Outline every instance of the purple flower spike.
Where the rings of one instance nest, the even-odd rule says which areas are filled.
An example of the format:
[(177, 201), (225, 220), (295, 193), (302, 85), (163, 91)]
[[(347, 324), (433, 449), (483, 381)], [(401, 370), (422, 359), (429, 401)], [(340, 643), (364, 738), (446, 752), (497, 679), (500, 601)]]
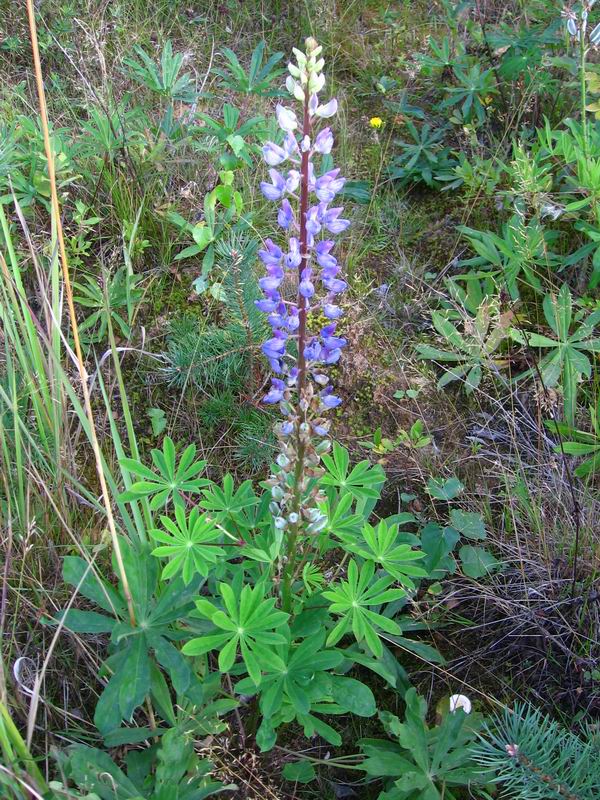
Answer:
[[(264, 297), (255, 304), (266, 315), (273, 334), (261, 347), (276, 377), (263, 400), (267, 403), (282, 403), (281, 408), (286, 420), (278, 429), (283, 452), (293, 459), (299, 453), (311, 453), (311, 437), (326, 437), (329, 431), (329, 424), (322, 416), (324, 410), (337, 407), (341, 401), (330, 389), (326, 366), (338, 363), (347, 340), (336, 332), (336, 323), (343, 315), (336, 297), (348, 287), (339, 276), (341, 268), (333, 251), (335, 243), (328, 235), (342, 233), (350, 223), (342, 217), (342, 207), (329, 207), (344, 187), (345, 180), (336, 166), (323, 173), (323, 158), (332, 152), (334, 137), (330, 126), (321, 127), (321, 120), (333, 116), (337, 109), (337, 100), (320, 103), (319, 95), (325, 84), (319, 46), (309, 38), (306, 55), (298, 54), (298, 66), (291, 65), (286, 87), (301, 109), (299, 113), (281, 104), (276, 107), (277, 123), (284, 132), (283, 143), (267, 142), (263, 148), (263, 156), (269, 167), (269, 180), (261, 183), (261, 191), (268, 200), (278, 202), (277, 221), (287, 241), (276, 244), (268, 238), (258, 254), (267, 271), (258, 281)], [(280, 517), (295, 526), (298, 515), (295, 509), (292, 517), (282, 501)], [(323, 328), (315, 323), (316, 314), (323, 314), (328, 322)], [(275, 168), (287, 161), (292, 167), (281, 173)], [(288, 287), (295, 282), (296, 296), (290, 296)], [(295, 344), (288, 350), (288, 339)], [(290, 444), (283, 438), (290, 436)]]

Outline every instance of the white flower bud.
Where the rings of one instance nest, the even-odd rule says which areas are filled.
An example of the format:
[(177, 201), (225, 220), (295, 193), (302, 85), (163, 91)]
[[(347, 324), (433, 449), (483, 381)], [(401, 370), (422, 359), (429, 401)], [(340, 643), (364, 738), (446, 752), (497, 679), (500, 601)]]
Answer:
[(287, 67), (289, 72), (292, 77), (299, 79), (302, 71), (296, 66), (290, 62)]
[(449, 709), (452, 713), (461, 708), (467, 715), (471, 712), (472, 708), (472, 704), (469, 698), (464, 695), (460, 694), (456, 694), (449, 697)]
[(325, 84), (325, 77), (322, 73), (318, 75), (316, 74), (310, 76), (309, 83), (309, 90), (311, 94), (316, 94), (320, 92), (324, 88)]
[(298, 65), (302, 68), (306, 63), (307, 59), (305, 54), (296, 48), (292, 48), (292, 50), (297, 60)]
[(301, 86), (300, 85), (296, 83), (294, 89), (293, 94), (296, 99), (303, 103), (305, 100), (305, 93)]

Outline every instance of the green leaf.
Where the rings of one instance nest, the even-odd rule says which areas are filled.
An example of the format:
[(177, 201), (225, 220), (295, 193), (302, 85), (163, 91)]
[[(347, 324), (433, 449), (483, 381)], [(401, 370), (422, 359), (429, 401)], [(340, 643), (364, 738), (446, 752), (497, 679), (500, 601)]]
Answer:
[(333, 698), (338, 705), (351, 713), (361, 717), (371, 717), (376, 713), (377, 709), (374, 696), (370, 688), (363, 683), (355, 679), (342, 676), (332, 675), (331, 680), (332, 694)]
[(126, 660), (118, 674), (120, 682), (119, 693), (119, 706), (122, 719), (130, 719), (135, 709), (142, 704), (150, 689), (150, 662), (148, 655), (147, 643), (144, 635), (134, 636), (130, 646), (128, 656)]
[(459, 551), (463, 572), (468, 576), (474, 579), (482, 577), (499, 567), (499, 563), (493, 555), (483, 548), (475, 547), (468, 545), (464, 545)]
[(482, 540), (486, 538), (485, 524), (480, 514), (476, 512), (466, 512), (459, 509), (452, 509), (450, 513), (450, 522), (454, 528), (468, 538)]
[(74, 610), (70, 610), (57, 615), (56, 619), (51, 621), (56, 623), (63, 621), (65, 627), (73, 632), (82, 633), (107, 633), (112, 631), (115, 625), (115, 620), (106, 616), (92, 611)]
[(449, 501), (457, 497), (465, 488), (462, 484), (455, 476), (447, 479), (435, 478), (430, 478), (427, 484), (427, 492), (434, 498), (440, 500)]
[(66, 556), (63, 560), (63, 578), (66, 583), (74, 587), (79, 587), (79, 593), (107, 612), (121, 614), (125, 612), (125, 601), (112, 585), (98, 577), (96, 573), (84, 559), (78, 556)]
[(309, 783), (317, 777), (313, 766), (308, 760), (301, 760), (303, 761), (290, 762), (286, 764), (283, 769), (283, 777), (287, 780), (303, 784)]

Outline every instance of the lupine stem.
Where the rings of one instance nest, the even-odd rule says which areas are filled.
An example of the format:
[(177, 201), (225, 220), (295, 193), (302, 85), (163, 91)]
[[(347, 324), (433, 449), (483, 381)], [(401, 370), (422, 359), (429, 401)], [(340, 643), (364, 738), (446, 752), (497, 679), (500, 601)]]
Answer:
[[(305, 449), (301, 433), (301, 424), (306, 420), (306, 413), (302, 409), (301, 402), (306, 382), (306, 361), (305, 354), (307, 319), (307, 300), (298, 290), (299, 325), (298, 334), (298, 374), (297, 378), (298, 416), (295, 433), (297, 458), (295, 470), (294, 496), (292, 509), (298, 516), (298, 521), (291, 526), (287, 542), (286, 564), (284, 569), (282, 599), (283, 610), (290, 614), (292, 602), (292, 585), (295, 568), (297, 543), (302, 521), (300, 515)], [(305, 150), (301, 155), (300, 203), (299, 216), (300, 263), (298, 267), (298, 286), (302, 279), (302, 272), (308, 265), (307, 213), (309, 204), (309, 151)], [(307, 92), (304, 103), (302, 140), (306, 136), (310, 137), (311, 129)]]

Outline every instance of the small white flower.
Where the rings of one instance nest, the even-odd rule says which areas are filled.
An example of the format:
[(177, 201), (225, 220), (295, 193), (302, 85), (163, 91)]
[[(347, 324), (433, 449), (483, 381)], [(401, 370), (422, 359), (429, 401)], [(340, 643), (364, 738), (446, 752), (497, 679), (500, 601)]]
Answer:
[(315, 112), (317, 116), (323, 118), (327, 118), (331, 117), (336, 114), (338, 105), (337, 100), (334, 98), (327, 103), (323, 105), (318, 106)]
[(311, 145), (309, 136), (307, 134), (302, 140), (300, 147), (302, 152), (306, 152), (309, 150)]
[(311, 74), (308, 85), (310, 93), (318, 93), (322, 90), (325, 85), (325, 77), (323, 73), (319, 74)]
[(290, 62), (287, 67), (289, 72), (292, 77), (296, 78), (300, 78), (301, 72), (301, 70)]
[(285, 131), (292, 131), (298, 127), (298, 121), (295, 113), (291, 110), (279, 104), (276, 107), (276, 115), (278, 123), (281, 129)]
[(469, 698), (464, 695), (460, 694), (455, 694), (449, 697), (449, 708), (450, 712), (454, 712), (461, 708), (467, 715), (471, 712), (472, 708), (472, 704)]
[(305, 99), (305, 94), (300, 84), (290, 75), (286, 80), (286, 87), (289, 92), (293, 97), (303, 103)]

